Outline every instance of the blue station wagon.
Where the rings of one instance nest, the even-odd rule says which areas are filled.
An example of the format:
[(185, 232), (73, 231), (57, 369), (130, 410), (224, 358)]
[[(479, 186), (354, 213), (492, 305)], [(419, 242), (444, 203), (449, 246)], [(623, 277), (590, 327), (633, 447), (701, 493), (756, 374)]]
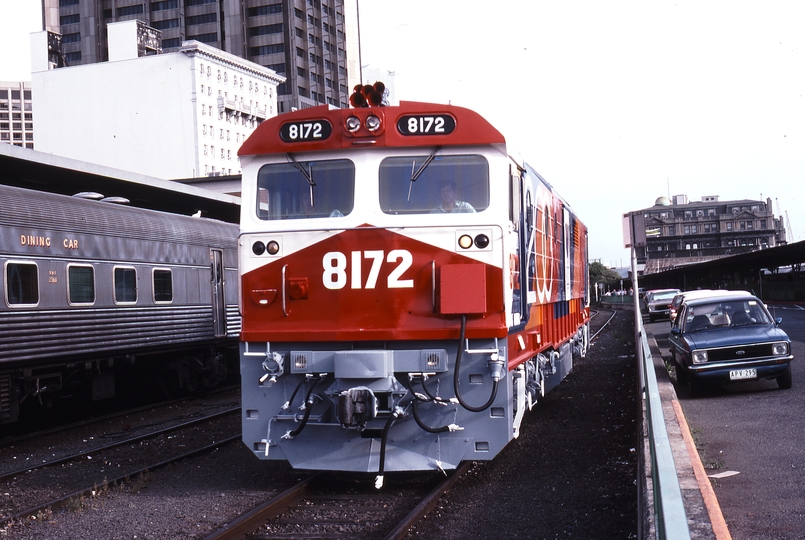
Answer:
[(790, 363), (793, 359), (790, 339), (779, 326), (783, 319), (773, 319), (760, 299), (745, 292), (739, 292), (733, 295), (720, 294), (695, 298), (684, 302), (672, 326), (669, 339), (671, 344), (670, 351), (679, 382), (688, 386), (692, 395), (698, 393), (704, 384), (748, 380), (775, 379), (780, 389), (789, 389), (792, 385)]

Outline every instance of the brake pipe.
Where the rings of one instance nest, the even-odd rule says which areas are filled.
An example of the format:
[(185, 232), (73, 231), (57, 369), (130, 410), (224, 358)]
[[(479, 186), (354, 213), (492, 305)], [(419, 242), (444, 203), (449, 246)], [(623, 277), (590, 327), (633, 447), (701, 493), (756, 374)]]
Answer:
[(462, 314), (459, 340), (454, 371), (454, 392), (459, 403), (467, 410), (471, 412), (481, 412), (489, 408), (495, 400), (498, 388), (500, 378), (493, 370), (493, 386), (491, 395), (487, 403), (479, 407), (475, 407), (470, 405), (464, 401), (460, 393), (459, 386), (459, 374), (465, 336), (466, 324), (466, 315)]

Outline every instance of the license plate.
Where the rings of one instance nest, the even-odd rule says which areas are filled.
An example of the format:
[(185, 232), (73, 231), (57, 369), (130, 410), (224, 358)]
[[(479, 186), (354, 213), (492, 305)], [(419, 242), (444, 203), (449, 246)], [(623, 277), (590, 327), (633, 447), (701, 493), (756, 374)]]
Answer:
[(730, 376), (730, 380), (734, 380), (751, 379), (757, 378), (757, 371), (754, 367), (749, 369), (731, 370), (729, 374)]

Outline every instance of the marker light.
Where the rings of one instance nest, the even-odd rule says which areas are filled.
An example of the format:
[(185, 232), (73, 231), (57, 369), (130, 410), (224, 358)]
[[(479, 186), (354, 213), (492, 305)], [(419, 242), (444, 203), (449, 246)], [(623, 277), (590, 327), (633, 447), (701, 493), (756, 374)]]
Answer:
[(370, 131), (376, 131), (380, 128), (381, 124), (380, 118), (374, 115), (369, 115), (365, 122), (366, 128)]
[(345, 124), (346, 129), (351, 132), (356, 132), (361, 126), (360, 119), (355, 116), (351, 116), (346, 119)]
[(489, 244), (489, 239), (487, 235), (483, 234), (480, 234), (475, 237), (475, 246), (480, 249), (485, 249)]
[(276, 255), (279, 251), (279, 243), (273, 240), (268, 243), (267, 248), (267, 252), (271, 255)]
[(473, 244), (473, 240), (471, 236), (465, 234), (460, 237), (458, 241), (459, 246), (464, 249), (469, 249)]
[(252, 250), (255, 255), (262, 255), (265, 251), (265, 245), (260, 241), (255, 241), (252, 247)]

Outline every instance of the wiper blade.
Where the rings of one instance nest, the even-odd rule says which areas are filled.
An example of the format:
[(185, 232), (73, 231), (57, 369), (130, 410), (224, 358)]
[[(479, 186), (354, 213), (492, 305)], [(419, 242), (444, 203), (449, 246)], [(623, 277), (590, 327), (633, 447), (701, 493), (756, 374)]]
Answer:
[(410, 182), (415, 182), (418, 178), (424, 171), (432, 161), (435, 157), (436, 153), (440, 150), (441, 146), (437, 146), (415, 173), (412, 174)]
[(415, 160), (412, 164), (412, 172), (409, 184), (408, 198), (406, 202), (410, 202), (413, 184), (419, 177), (434, 159), (436, 154), (440, 150), (441, 146), (437, 146), (418, 169), (414, 172)]
[(316, 184), (312, 178), (312, 168), (306, 170), (300, 163), (295, 160), (291, 154), (286, 154), (287, 158), (292, 165), (304, 176), (310, 186), (315, 186)]

